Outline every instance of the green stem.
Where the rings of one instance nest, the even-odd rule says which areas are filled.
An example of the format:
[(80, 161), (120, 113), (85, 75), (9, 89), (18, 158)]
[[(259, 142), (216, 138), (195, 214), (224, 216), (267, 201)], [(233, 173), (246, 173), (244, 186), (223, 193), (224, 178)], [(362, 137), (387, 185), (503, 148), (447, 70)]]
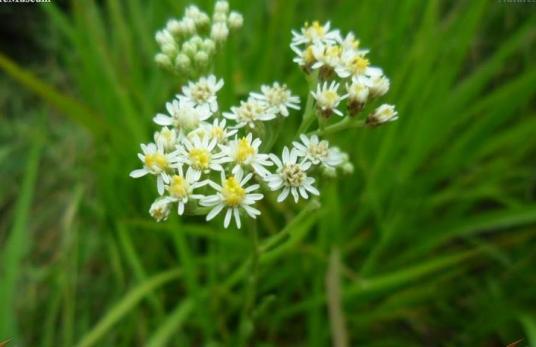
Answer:
[(355, 128), (359, 128), (367, 126), (365, 120), (360, 120), (354, 121), (351, 117), (347, 117), (339, 122), (330, 126), (311, 132), (311, 134), (321, 135), (323, 136), (345, 130)]
[(314, 107), (314, 98), (311, 93), (311, 92), (316, 85), (317, 81), (317, 74), (315, 73), (308, 78), (309, 86), (308, 98), (307, 98), (305, 110), (303, 116), (302, 121), (298, 130), (298, 134), (304, 133), (309, 127), (314, 120), (315, 119), (314, 114), (315, 116)]

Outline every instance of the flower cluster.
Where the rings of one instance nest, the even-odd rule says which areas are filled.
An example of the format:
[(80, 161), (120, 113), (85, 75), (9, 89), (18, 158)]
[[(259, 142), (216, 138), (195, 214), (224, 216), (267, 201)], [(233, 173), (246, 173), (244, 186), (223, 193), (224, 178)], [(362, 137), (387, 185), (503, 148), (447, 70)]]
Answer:
[[(346, 100), (348, 115), (355, 116), (363, 109), (367, 103), (386, 94), (391, 84), (380, 68), (372, 66), (368, 57), (369, 50), (360, 48), (360, 43), (352, 32), (343, 37), (339, 30), (332, 30), (329, 21), (323, 25), (316, 21), (310, 24), (308, 23), (298, 32), (294, 30), (291, 48), (296, 54), (294, 61), (308, 74), (314, 74), (318, 80), (315, 91), (311, 93), (315, 98), (318, 111), (326, 118), (334, 114), (342, 117), (344, 113), (340, 108), (341, 103)], [(367, 117), (367, 125), (377, 125), (397, 119), (397, 113), (392, 105), (383, 104)]]
[(161, 67), (178, 75), (191, 78), (207, 72), (211, 61), (218, 48), (227, 40), (230, 31), (239, 29), (243, 23), (243, 18), (241, 14), (235, 11), (229, 12), (229, 5), (227, 1), (220, 0), (216, 2), (212, 18), (193, 4), (186, 8), (184, 16), (180, 19), (170, 19), (164, 28), (156, 33), (155, 38), (160, 48), (160, 52), (155, 55), (155, 61)]
[[(309, 74), (315, 76), (298, 134), (291, 144), (276, 143), (279, 127), (269, 126), (272, 121), (284, 122), (293, 111), (300, 110), (300, 99), (283, 83), (275, 82), (251, 93), (237, 105), (225, 111), (221, 110), (217, 95), (224, 86), (224, 81), (211, 74), (201, 74), (184, 84), (179, 93), (165, 105), (166, 112), (156, 114), (152, 121), (161, 128), (153, 134), (153, 142), (141, 145), (141, 152), (137, 155), (143, 166), (131, 172), (130, 177), (137, 178), (149, 175), (154, 177), (158, 196), (149, 209), (151, 216), (158, 221), (166, 220), (173, 209), (180, 215), (204, 215), (207, 221), (222, 215), (225, 229), (233, 222), (239, 229), (245, 216), (254, 219), (263, 212), (258, 202), (266, 198), (265, 204), (283, 203), (288, 200), (295, 203), (321, 194), (318, 185), (320, 176), (336, 177), (337, 172), (351, 173), (353, 168), (348, 155), (321, 136), (328, 133), (321, 123), (332, 114), (344, 116), (341, 105), (346, 103), (349, 115), (355, 115), (369, 102), (387, 92), (390, 84), (381, 69), (369, 65), (366, 50), (359, 49), (359, 43), (351, 33), (343, 39), (337, 30), (330, 30), (329, 23), (324, 25), (315, 22), (294, 33), (291, 47), (298, 55), (295, 60)], [(156, 34), (164, 54), (175, 71), (185, 72), (188, 63), (201, 68), (201, 60), (194, 58), (201, 52), (207, 53), (206, 66), (212, 67), (213, 59), (208, 52), (225, 39), (229, 28), (236, 28), (242, 25), (242, 18), (238, 13), (230, 12), (226, 1), (217, 1), (212, 19), (194, 6), (187, 7), (184, 19), (168, 21), (167, 28)], [(392, 105), (380, 105), (362, 125), (375, 126), (396, 119), (397, 113)], [(305, 133), (316, 113), (321, 128), (310, 133)], [(169, 45), (175, 45), (173, 60), (169, 54), (172, 48), (164, 46), (169, 38)], [(340, 92), (340, 83), (345, 83), (346, 94)], [(199, 36), (204, 30), (210, 36), (204, 39)], [(337, 130), (344, 130), (344, 126), (338, 126)], [(213, 47), (207, 51), (204, 45)]]

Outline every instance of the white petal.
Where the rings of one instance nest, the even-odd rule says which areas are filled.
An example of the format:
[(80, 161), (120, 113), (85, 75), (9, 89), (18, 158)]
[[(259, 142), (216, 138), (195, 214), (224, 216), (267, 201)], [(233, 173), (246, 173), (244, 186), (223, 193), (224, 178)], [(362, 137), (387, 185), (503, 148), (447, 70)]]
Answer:
[(222, 204), (218, 204), (209, 212), (206, 218), (207, 221), (209, 221), (219, 214), (222, 209), (223, 209), (224, 205)]
[(145, 169), (136, 169), (129, 173), (130, 177), (134, 178), (138, 178), (146, 175), (149, 172)]
[(229, 226), (232, 214), (232, 210), (233, 209), (229, 208), (228, 209), (225, 216), (224, 223), (224, 227), (227, 228)]

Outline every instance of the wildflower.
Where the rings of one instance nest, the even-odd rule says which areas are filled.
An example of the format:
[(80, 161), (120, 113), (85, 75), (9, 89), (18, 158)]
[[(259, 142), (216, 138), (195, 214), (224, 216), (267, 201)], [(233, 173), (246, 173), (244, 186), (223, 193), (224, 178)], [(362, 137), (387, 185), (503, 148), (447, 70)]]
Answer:
[(149, 211), (150, 215), (158, 222), (164, 221), (168, 218), (170, 211), (170, 201), (168, 198), (164, 197), (158, 197), (152, 204)]
[(222, 79), (218, 80), (213, 74), (206, 77), (201, 77), (197, 82), (191, 82), (182, 89), (183, 95), (178, 96), (179, 99), (184, 99), (191, 103), (194, 106), (205, 109), (205, 113), (210, 112), (215, 113), (218, 109), (217, 97), (216, 94), (222, 88), (224, 83)]
[(182, 140), (182, 145), (178, 147), (176, 152), (180, 162), (185, 163), (189, 166), (189, 170), (192, 170), (207, 173), (212, 170), (217, 171), (222, 171), (223, 167), (221, 166), (223, 153), (214, 153), (217, 143), (216, 139), (209, 139), (208, 137), (194, 136), (190, 139), (186, 138)]
[(303, 157), (306, 161), (310, 161), (312, 164), (317, 165), (321, 164), (325, 166), (335, 167), (341, 164), (344, 159), (339, 149), (335, 147), (330, 148), (328, 140), (319, 140), (318, 136), (313, 135), (309, 138), (305, 135), (300, 135), (301, 142), (294, 141), (293, 143), (296, 153), (299, 157)]
[(226, 128), (226, 119), (220, 119), (222, 120), (215, 119), (212, 124), (208, 124), (204, 125), (204, 127), (210, 139), (215, 139), (218, 143), (223, 144), (221, 143), (226, 143), (228, 138), (236, 134), (239, 131), (236, 129), (230, 129)]
[(228, 21), (229, 29), (236, 30), (242, 27), (243, 23), (243, 16), (239, 13), (235, 11), (233, 11), (229, 14)]
[(371, 126), (376, 126), (387, 122), (391, 122), (398, 119), (398, 113), (395, 109), (395, 105), (383, 104), (377, 108), (373, 113), (368, 116), (367, 120), (367, 124)]
[(312, 66), (313, 69), (320, 69), (322, 75), (327, 78), (331, 76), (333, 72), (337, 70), (341, 64), (341, 62), (343, 51), (340, 45), (313, 45), (313, 52), (316, 62)]
[(220, 43), (224, 42), (227, 38), (229, 34), (229, 30), (225, 22), (217, 22), (215, 23), (214, 23), (211, 29), (210, 36), (214, 41)]
[(307, 170), (311, 167), (311, 162), (307, 161), (303, 162), (298, 162), (298, 154), (294, 147), (291, 151), (285, 146), (282, 153), (282, 160), (272, 154), (271, 158), (277, 167), (276, 173), (268, 175), (265, 179), (272, 191), (282, 189), (281, 193), (278, 196), (277, 201), (280, 202), (284, 201), (289, 195), (291, 193), (296, 203), (298, 202), (300, 195), (304, 199), (308, 199), (309, 193), (316, 195), (319, 195), (319, 191), (313, 186), (315, 179), (307, 176)]
[(169, 182), (165, 187), (169, 195), (167, 198), (170, 203), (177, 202), (178, 204), (178, 214), (181, 215), (184, 213), (185, 205), (188, 203), (189, 199), (200, 199), (204, 197), (202, 194), (193, 194), (194, 189), (198, 188), (206, 184), (206, 182), (199, 182), (201, 174), (199, 171), (192, 170), (188, 170), (184, 176), (182, 164), (177, 166), (178, 174), (170, 176)]
[(342, 78), (364, 76), (370, 77), (373, 76), (382, 75), (383, 73), (380, 68), (370, 66), (370, 61), (366, 57), (366, 53), (363, 51), (345, 51), (341, 58), (341, 63), (335, 70), (338, 76)]
[(223, 13), (225, 14), (229, 12), (229, 4), (228, 2), (223, 0), (220, 0), (215, 3), (214, 12), (217, 13)]
[(155, 132), (154, 136), (154, 140), (156, 144), (161, 144), (165, 151), (170, 151), (174, 149), (177, 143), (177, 133), (175, 129), (170, 129), (166, 127), (163, 127), (159, 132)]
[(312, 66), (316, 61), (313, 51), (314, 45), (309, 45), (303, 50), (295, 46), (291, 46), (291, 49), (295, 52), (297, 56), (292, 60), (305, 70), (306, 73), (309, 73)]
[(134, 170), (130, 173), (130, 177), (134, 178), (138, 178), (149, 174), (157, 176), (157, 188), (160, 195), (162, 195), (164, 191), (164, 182), (167, 183), (169, 178), (166, 172), (170, 169), (172, 165), (176, 163), (178, 159), (175, 153), (166, 153), (163, 148), (162, 144), (149, 143), (148, 145), (141, 144), (142, 153), (138, 153), (138, 157), (143, 163), (143, 168)]
[(255, 219), (257, 215), (260, 215), (260, 211), (250, 205), (263, 198), (263, 194), (253, 192), (260, 188), (259, 184), (255, 184), (245, 187), (254, 174), (251, 173), (243, 177), (242, 172), (238, 172), (234, 175), (227, 177), (221, 171), (221, 186), (212, 181), (207, 182), (211, 187), (216, 190), (216, 194), (207, 196), (199, 201), (202, 206), (212, 207), (211, 211), (207, 214), (206, 220), (208, 221), (214, 218), (224, 209), (226, 209), (224, 221), (224, 227), (227, 228), (233, 215), (237, 228), (241, 228), (240, 211), (245, 211), (248, 216)]
[(348, 109), (351, 116), (355, 115), (363, 109), (369, 97), (370, 80), (364, 77), (359, 77), (361, 78), (354, 79), (351, 84), (346, 84), (347, 91), (348, 97)]
[(291, 92), (285, 84), (281, 85), (276, 81), (272, 86), (265, 85), (261, 86), (261, 90), (262, 94), (256, 93), (251, 93), (252, 96), (257, 99), (266, 102), (268, 106), (276, 110), (276, 112), (286, 117), (289, 115), (288, 108), (299, 110), (300, 108), (299, 104), (300, 100), (299, 97), (291, 95)]
[(330, 22), (325, 23), (327, 24), (322, 25), (317, 21), (315, 21), (311, 24), (305, 23), (304, 27), (299, 31), (301, 32), (292, 31), (293, 36), (291, 45), (309, 44), (320, 43), (334, 43), (341, 40), (340, 34), (338, 30), (330, 31)]
[(339, 83), (333, 81), (328, 86), (328, 82), (324, 82), (323, 84), (318, 84), (317, 87), (316, 92), (311, 92), (317, 103), (317, 107), (324, 117), (329, 117), (333, 113), (343, 117), (342, 111), (338, 110), (337, 108), (340, 102), (348, 96), (346, 95), (339, 95), (338, 92), (339, 87)]
[(268, 156), (270, 155), (259, 153), (259, 147), (262, 142), (259, 138), (253, 139), (252, 133), (248, 133), (247, 136), (240, 138), (236, 138), (227, 145), (219, 145), (226, 157), (226, 161), (234, 164), (232, 171), (233, 174), (240, 172), (245, 168), (251, 168), (253, 171), (261, 176), (265, 176), (269, 174), (269, 171), (264, 167), (273, 165)]
[(175, 100), (166, 103), (166, 108), (170, 116), (159, 113), (152, 120), (157, 124), (163, 126), (174, 126), (175, 128), (187, 131), (193, 129), (197, 128), (201, 121), (206, 120), (212, 116), (209, 110), (205, 108), (197, 108), (189, 101), (185, 99), (180, 100)]
[(167, 44), (175, 44), (175, 40), (170, 32), (166, 29), (158, 31), (157, 31), (155, 35), (155, 39), (160, 46), (163, 46)]
[(382, 96), (386, 94), (390, 87), (390, 82), (388, 78), (383, 75), (377, 75), (370, 78), (370, 85), (369, 89), (371, 98), (376, 98)]
[(273, 109), (267, 107), (266, 103), (251, 97), (246, 101), (242, 101), (239, 107), (232, 107), (230, 113), (223, 113), (223, 116), (226, 118), (237, 122), (236, 128), (240, 128), (247, 125), (251, 128), (255, 128), (255, 123), (261, 121), (267, 121), (276, 118), (276, 116)]

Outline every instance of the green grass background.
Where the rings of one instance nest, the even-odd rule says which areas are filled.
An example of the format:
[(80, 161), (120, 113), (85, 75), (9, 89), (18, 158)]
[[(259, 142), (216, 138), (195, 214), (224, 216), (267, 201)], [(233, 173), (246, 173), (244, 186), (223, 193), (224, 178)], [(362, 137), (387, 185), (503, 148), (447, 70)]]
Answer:
[[(321, 209), (306, 204), (267, 206), (259, 224), (260, 259), (255, 296), (250, 289), (250, 249), (246, 231), (223, 230), (220, 220), (206, 224), (201, 217), (171, 218), (165, 223), (155, 224), (146, 213), (155, 193), (151, 180), (132, 181), (127, 174), (139, 165), (136, 156), (139, 142), (148, 142), (155, 127), (150, 120), (179, 89), (178, 82), (155, 67), (152, 60), (157, 48), (152, 35), (171, 16), (182, 16), (185, 1), (81, 1), (54, 2), (31, 6), (40, 22), (27, 24), (33, 39), (44, 47), (43, 54), (11, 54), (15, 41), (2, 44), (0, 86), (0, 341), (11, 338), (13, 346), (398, 346), (503, 346), (521, 339), (519, 346), (536, 346), (536, 151), (535, 70), (536, 4), (486, 0), (458, 1), (284, 1), (231, 1), (231, 7), (244, 13), (245, 27), (232, 38), (218, 62), (216, 72), (227, 82), (220, 96), (222, 108), (227, 109), (251, 90), (275, 80), (283, 81), (303, 97), (307, 92), (304, 76), (291, 61), (290, 30), (309, 20), (330, 20), (335, 27), (355, 31), (364, 46), (372, 48), (371, 62), (384, 68), (393, 86), (385, 101), (398, 105), (400, 120), (378, 129), (351, 129), (328, 138), (350, 153), (356, 169), (354, 175), (321, 182)], [(280, 141), (291, 142), (301, 117), (296, 113), (287, 122)], [(197, 1), (198, 6), (211, 11), (211, 1)]]

